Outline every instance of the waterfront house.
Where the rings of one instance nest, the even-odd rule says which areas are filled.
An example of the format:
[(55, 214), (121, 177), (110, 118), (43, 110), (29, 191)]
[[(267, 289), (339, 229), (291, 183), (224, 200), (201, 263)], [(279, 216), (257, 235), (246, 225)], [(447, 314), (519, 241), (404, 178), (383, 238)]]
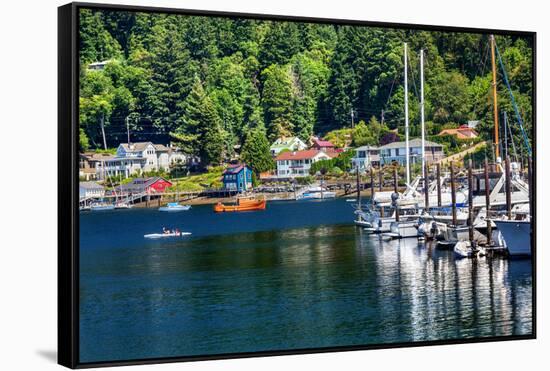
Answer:
[(352, 167), (352, 171), (355, 172), (358, 168), (360, 172), (364, 172), (368, 170), (372, 166), (378, 166), (380, 163), (380, 150), (378, 147), (365, 145), (367, 146), (363, 146), (355, 148), (355, 154), (351, 161)]
[(79, 153), (79, 178), (88, 181), (100, 178), (99, 174), (101, 163), (107, 159), (113, 158), (113, 156), (109, 154), (89, 152)]
[(270, 147), (270, 151), (273, 156), (277, 156), (280, 152), (285, 150), (290, 151), (298, 151), (306, 149), (307, 145), (303, 141), (297, 137), (281, 137), (276, 140)]
[(122, 194), (160, 194), (165, 192), (167, 188), (172, 186), (171, 182), (161, 177), (149, 177), (147, 178), (136, 178), (132, 180), (132, 182), (118, 186), (116, 191)]
[(252, 169), (242, 163), (237, 165), (233, 165), (225, 169), (223, 173), (223, 188), (227, 190), (235, 191), (240, 192), (245, 192), (252, 189)]
[(282, 178), (290, 178), (308, 176), (312, 164), (320, 160), (328, 160), (339, 155), (335, 152), (328, 153), (324, 151), (316, 149), (288, 152), (284, 152), (278, 155), (275, 160), (277, 165), (277, 177)]
[[(406, 162), (406, 144), (404, 140), (399, 142), (393, 142), (380, 147), (380, 161), (382, 165), (397, 162), (403, 166)], [(440, 161), (444, 157), (443, 146), (437, 143), (426, 140), (425, 143), (425, 151), (426, 161), (428, 164)], [(421, 139), (417, 138), (409, 141), (409, 160), (410, 164), (421, 163), (421, 152), (422, 148)]]
[(327, 140), (323, 140), (315, 137), (313, 140), (312, 149), (328, 152), (333, 151), (335, 150), (335, 146), (331, 142)]
[(89, 181), (84, 181), (79, 183), (79, 196), (80, 200), (92, 198), (99, 198), (104, 197), (105, 193), (105, 188), (101, 185), (95, 182)]
[(474, 139), (478, 137), (478, 133), (471, 127), (467, 125), (461, 125), (460, 127), (451, 129), (445, 129), (441, 131), (438, 135), (439, 136), (451, 135), (456, 137), (458, 139)]
[(107, 174), (110, 176), (126, 178), (135, 174), (143, 174), (144, 172), (165, 170), (163, 171), (169, 171), (170, 165), (180, 161), (185, 164), (187, 157), (176, 148), (150, 142), (140, 142), (136, 143), (122, 143), (117, 147), (116, 155), (111, 158), (104, 161), (104, 167), (99, 172), (102, 178)]

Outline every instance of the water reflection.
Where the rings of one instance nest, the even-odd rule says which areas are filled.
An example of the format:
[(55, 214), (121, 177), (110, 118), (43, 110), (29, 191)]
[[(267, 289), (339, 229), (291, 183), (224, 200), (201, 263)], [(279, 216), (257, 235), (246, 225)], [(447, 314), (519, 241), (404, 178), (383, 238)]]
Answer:
[[(455, 260), (451, 251), (440, 251), (429, 243), (420, 244), (415, 240), (383, 241), (348, 224), (336, 224), (222, 234), (206, 234), (190, 239), (163, 241), (131, 240), (139, 221), (127, 223), (126, 238), (121, 237), (107, 248), (102, 245), (102, 238), (88, 240), (81, 254), (81, 361), (90, 361), (212, 354), (334, 346), (468, 338), (487, 336), (529, 334), (532, 330), (532, 295), (531, 262), (499, 259)], [(93, 226), (83, 223), (83, 227), (97, 230), (112, 228), (95, 222)], [(92, 236), (90, 230), (83, 230), (83, 235)]]

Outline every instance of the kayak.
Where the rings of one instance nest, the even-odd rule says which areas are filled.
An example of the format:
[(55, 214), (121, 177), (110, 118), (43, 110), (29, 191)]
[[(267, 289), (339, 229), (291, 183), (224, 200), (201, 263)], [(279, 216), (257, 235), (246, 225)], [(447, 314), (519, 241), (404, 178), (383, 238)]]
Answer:
[(158, 233), (148, 234), (144, 235), (144, 238), (153, 239), (165, 238), (172, 237), (181, 237), (191, 235), (191, 233), (189, 232), (181, 232), (177, 233)]

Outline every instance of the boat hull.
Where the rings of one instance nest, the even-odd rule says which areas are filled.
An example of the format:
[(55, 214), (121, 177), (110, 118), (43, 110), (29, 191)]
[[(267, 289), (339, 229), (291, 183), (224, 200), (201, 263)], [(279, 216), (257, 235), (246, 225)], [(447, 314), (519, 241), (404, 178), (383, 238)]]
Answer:
[(266, 200), (252, 201), (249, 200), (245, 202), (239, 202), (239, 204), (233, 205), (227, 205), (220, 203), (214, 205), (214, 210), (216, 213), (229, 212), (235, 212), (254, 211), (265, 210), (266, 206)]
[(495, 220), (494, 221), (503, 238), (504, 244), (507, 249), (510, 256), (531, 256), (531, 226), (529, 221)]
[(164, 212), (173, 212), (186, 211), (190, 209), (192, 207), (188, 205), (179, 205), (181, 206), (173, 207), (168, 206), (164, 207), (161, 207), (157, 210)]

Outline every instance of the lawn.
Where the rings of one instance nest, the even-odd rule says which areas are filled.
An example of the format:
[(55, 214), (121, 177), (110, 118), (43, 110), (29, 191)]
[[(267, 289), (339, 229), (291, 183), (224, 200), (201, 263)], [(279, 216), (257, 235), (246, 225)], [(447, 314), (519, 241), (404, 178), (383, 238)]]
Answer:
[(176, 191), (176, 189), (182, 192), (186, 191), (190, 192), (203, 190), (206, 188), (222, 188), (221, 176), (222, 178), (223, 167), (215, 167), (210, 169), (205, 173), (196, 174), (188, 176), (169, 180), (175, 185), (170, 188), (170, 191)]

